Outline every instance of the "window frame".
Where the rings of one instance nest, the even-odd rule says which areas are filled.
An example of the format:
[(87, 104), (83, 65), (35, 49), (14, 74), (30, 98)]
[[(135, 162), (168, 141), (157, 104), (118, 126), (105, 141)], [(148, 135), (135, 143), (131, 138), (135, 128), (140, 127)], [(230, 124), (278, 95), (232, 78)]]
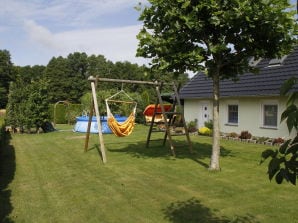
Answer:
[[(279, 106), (277, 102), (271, 102), (273, 101), (269, 102), (270, 101), (266, 102), (263, 102), (261, 105), (261, 127), (264, 128), (272, 129), (276, 129), (278, 128), (279, 118)], [(276, 107), (276, 111), (275, 111), (276, 113), (274, 119), (275, 117), (275, 125), (271, 125), (267, 123), (265, 123), (266, 119), (265, 114), (266, 116), (266, 109), (265, 107), (268, 106), (274, 106)]]
[[(227, 125), (229, 125), (238, 126), (239, 124), (239, 104), (237, 103), (228, 103), (227, 106)], [(233, 122), (230, 116), (232, 112), (237, 112), (237, 122)], [(230, 109), (232, 106), (235, 107), (237, 107), (237, 111), (230, 111)]]

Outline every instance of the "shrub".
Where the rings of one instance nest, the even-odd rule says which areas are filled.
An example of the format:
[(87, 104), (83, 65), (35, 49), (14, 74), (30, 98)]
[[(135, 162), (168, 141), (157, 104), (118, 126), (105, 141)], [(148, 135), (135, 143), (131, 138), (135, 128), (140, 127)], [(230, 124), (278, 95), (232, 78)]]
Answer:
[(187, 123), (188, 131), (191, 132), (196, 132), (197, 130), (197, 119), (193, 120), (195, 121), (189, 121), (191, 122)]
[(6, 134), (5, 128), (5, 124), (4, 117), (1, 117), (0, 115), (0, 145), (4, 145), (3, 144), (5, 140)]
[(270, 138), (266, 137), (260, 137), (257, 139), (257, 143), (262, 144)]
[(49, 120), (49, 110), (48, 87), (46, 80), (41, 79), (37, 81), (32, 81), (28, 83), (22, 79), (20, 75), (15, 81), (10, 83), (8, 98), (8, 102), (6, 107), (7, 111), (6, 116), (6, 123), (14, 128), (18, 127), (22, 133), (25, 129), (27, 132), (31, 132), (31, 128), (36, 128), (36, 132), (39, 128), (44, 122)]
[(232, 132), (228, 134), (228, 136), (234, 138), (238, 138), (240, 136), (237, 134), (238, 133)]
[(280, 144), (284, 143), (285, 140), (279, 137), (280, 138), (276, 138), (273, 140), (273, 144)]
[(213, 120), (209, 120), (205, 122), (204, 123), (205, 127), (209, 128), (211, 131), (213, 128)]
[(211, 135), (212, 134), (212, 130), (208, 129), (210, 128), (204, 127), (200, 127), (202, 128), (199, 128), (198, 132), (200, 133), (198, 134), (205, 135)]
[(247, 131), (242, 131), (240, 134), (239, 138), (242, 139), (251, 139), (252, 136), (251, 133), (250, 133)]
[[(76, 117), (82, 115), (83, 109), (82, 105), (80, 104), (71, 104), (67, 105), (63, 104), (57, 104), (56, 107), (56, 121), (55, 119), (56, 124), (67, 124), (67, 123), (71, 124), (75, 123), (76, 119)], [(49, 112), (51, 115), (51, 120), (54, 120), (54, 104), (53, 104), (51, 105), (50, 106)]]
[(83, 111), (82, 105), (80, 104), (70, 104), (69, 107), (68, 112), (66, 112), (65, 117), (65, 119), (69, 121), (69, 124), (75, 124), (76, 122), (76, 117), (81, 116)]

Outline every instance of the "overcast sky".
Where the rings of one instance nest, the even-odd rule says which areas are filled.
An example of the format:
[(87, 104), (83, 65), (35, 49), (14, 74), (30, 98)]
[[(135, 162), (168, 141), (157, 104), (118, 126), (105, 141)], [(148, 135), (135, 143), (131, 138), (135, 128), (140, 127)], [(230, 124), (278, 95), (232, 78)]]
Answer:
[(11, 59), (14, 64), (22, 66), (29, 65), (46, 65), (53, 56), (66, 56), (70, 53), (77, 52), (85, 52), (89, 55), (93, 54), (97, 55), (102, 54), (109, 60), (114, 62), (119, 61), (128, 61), (141, 64), (146, 63), (145, 59), (135, 57), (138, 42), (136, 37), (143, 23), (138, 21), (139, 13), (134, 7), (140, 2), (146, 3), (146, 0), (0, 0), (0, 49), (5, 49), (9, 51), (11, 55)]
[[(129, 61), (133, 63), (143, 64), (149, 62), (144, 59), (135, 57), (138, 42), (136, 36), (143, 24), (138, 20), (139, 12), (133, 8), (140, 2), (145, 4), (147, 0), (0, 0), (0, 49), (5, 49), (9, 51), (11, 55), (11, 59), (14, 64), (22, 66), (29, 65), (46, 65), (53, 56), (66, 56), (70, 53), (77, 52), (85, 52), (89, 55), (93, 54), (98, 55), (103, 55), (109, 60), (114, 62), (119, 61)], [(292, 4), (296, 3), (296, 0), (291, 0)]]

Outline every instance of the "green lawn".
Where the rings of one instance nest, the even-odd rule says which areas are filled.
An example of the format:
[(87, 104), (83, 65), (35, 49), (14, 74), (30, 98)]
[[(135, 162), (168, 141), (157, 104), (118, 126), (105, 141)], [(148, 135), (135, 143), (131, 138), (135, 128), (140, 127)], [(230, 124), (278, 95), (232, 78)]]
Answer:
[[(173, 159), (168, 147), (163, 147), (161, 141), (155, 141), (151, 142), (150, 148), (145, 148), (148, 126), (138, 125), (130, 137), (118, 138), (112, 135), (104, 135), (107, 154), (108, 163), (104, 165), (101, 160), (98, 149), (98, 140), (97, 135), (92, 135), (90, 139), (90, 149), (84, 154), (84, 134), (66, 131), (72, 127), (66, 126), (57, 126), (64, 131), (42, 134), (13, 134), (8, 145), (0, 151), (0, 221), (5, 222), (69, 222), (132, 223), (161, 223), (165, 222), (180, 223), (217, 223), (236, 222), (241, 223), (248, 222), (289, 223), (298, 222), (297, 213), (297, 187), (286, 183), (279, 185), (269, 181), (266, 174), (267, 164), (259, 165), (260, 155), (266, 146), (222, 140), (221, 172), (211, 172), (207, 170), (211, 152), (211, 137), (191, 136), (195, 153), (190, 155), (184, 137), (176, 137), (178, 147), (176, 149), (177, 157)], [(162, 136), (154, 134), (157, 138)]]

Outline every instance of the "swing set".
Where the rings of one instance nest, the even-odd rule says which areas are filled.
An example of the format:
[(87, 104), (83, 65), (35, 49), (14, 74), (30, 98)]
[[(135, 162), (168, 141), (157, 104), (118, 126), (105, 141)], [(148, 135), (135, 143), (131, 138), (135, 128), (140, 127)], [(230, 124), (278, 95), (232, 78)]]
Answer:
[[(172, 111), (166, 111), (164, 105), (162, 97), (160, 93), (163, 83), (157, 82), (158, 81), (152, 82), (147, 81), (127, 80), (102, 78), (90, 76), (88, 79), (91, 83), (92, 100), (88, 123), (86, 136), (85, 143), (84, 151), (87, 152), (89, 142), (91, 123), (94, 110), (95, 112), (98, 129), (98, 134), (101, 154), (103, 163), (106, 163), (107, 161), (103, 136), (101, 127), (101, 123), (96, 92), (96, 88), (99, 82), (127, 83), (132, 84), (142, 84), (155, 86), (157, 94), (157, 98), (154, 111), (151, 122), (148, 134), (147, 139), (146, 147), (149, 147), (149, 143), (151, 140), (151, 134), (156, 131), (153, 131), (153, 127), (155, 120), (155, 116), (162, 114), (165, 127), (165, 133), (163, 142), (164, 146), (167, 138), (171, 148), (172, 156), (175, 156), (175, 152), (172, 138), (173, 134), (170, 130), (170, 126), (174, 123), (176, 115), (180, 115), (184, 128), (185, 135), (191, 152), (192, 152), (192, 146), (181, 106), (180, 100), (177, 89), (174, 83), (170, 83), (173, 87), (174, 92), (173, 97), (174, 95), (173, 106)], [(132, 99), (122, 88), (120, 91), (113, 95), (105, 99), (106, 108), (107, 112), (107, 123), (111, 130), (115, 135), (119, 137), (123, 137), (127, 136), (131, 134), (134, 128), (135, 124), (135, 118), (136, 112), (137, 102)], [(111, 103), (129, 104), (132, 108), (132, 111), (128, 117), (124, 122), (120, 123), (116, 119), (111, 111)], [(116, 98), (121, 95), (123, 96), (120, 100)], [(178, 105), (178, 113), (176, 110), (176, 105)]]

